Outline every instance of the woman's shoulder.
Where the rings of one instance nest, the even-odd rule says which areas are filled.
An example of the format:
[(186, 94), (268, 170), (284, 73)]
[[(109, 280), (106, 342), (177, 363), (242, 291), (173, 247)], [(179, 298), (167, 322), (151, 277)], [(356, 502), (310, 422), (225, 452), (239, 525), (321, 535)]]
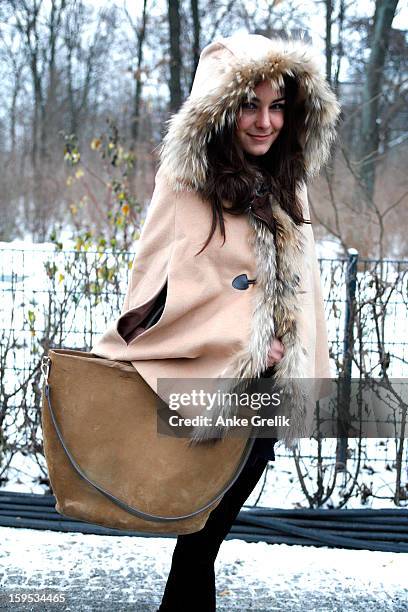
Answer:
[(157, 249), (163, 240), (168, 240), (170, 236), (174, 237), (177, 231), (187, 235), (191, 232), (197, 232), (197, 225), (206, 225), (211, 224), (211, 207), (196, 190), (176, 188), (167, 173), (159, 167), (155, 177), (155, 183), (153, 192), (150, 202), (147, 207), (141, 234), (143, 240), (154, 237), (157, 241), (156, 245)]

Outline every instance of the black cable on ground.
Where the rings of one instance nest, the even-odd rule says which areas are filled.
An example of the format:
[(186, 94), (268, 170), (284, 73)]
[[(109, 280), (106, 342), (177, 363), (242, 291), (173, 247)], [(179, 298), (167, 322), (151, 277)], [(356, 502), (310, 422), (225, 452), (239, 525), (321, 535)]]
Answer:
[[(227, 539), (238, 538), (248, 542), (259, 542), (322, 546), (392, 552), (408, 552), (408, 509), (398, 508), (373, 510), (369, 509), (336, 510), (320, 509), (282, 509), (246, 507), (239, 514)], [(77, 532), (103, 535), (157, 537), (157, 533), (150, 533), (112, 529), (63, 516), (55, 511), (55, 496), (0, 491), (0, 526), (19, 527), (67, 532)], [(174, 537), (163, 533), (160, 537)]]

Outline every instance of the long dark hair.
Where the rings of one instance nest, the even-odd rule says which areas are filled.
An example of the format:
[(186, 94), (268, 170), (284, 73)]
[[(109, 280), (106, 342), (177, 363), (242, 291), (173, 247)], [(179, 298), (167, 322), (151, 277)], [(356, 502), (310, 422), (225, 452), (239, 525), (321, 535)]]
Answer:
[[(200, 193), (204, 200), (210, 202), (212, 210), (212, 223), (209, 235), (204, 245), (197, 255), (207, 247), (219, 224), (224, 243), (225, 235), (224, 213), (240, 215), (246, 211), (255, 194), (257, 188), (261, 185), (268, 190), (297, 225), (311, 222), (303, 218), (301, 205), (296, 194), (296, 188), (306, 177), (303, 149), (299, 136), (304, 132), (305, 114), (304, 100), (299, 99), (299, 88), (296, 78), (284, 75), (285, 110), (283, 127), (276, 140), (264, 156), (252, 156), (244, 152), (237, 142), (235, 135), (236, 123), (235, 117), (226, 122), (224, 130), (211, 134), (207, 150), (208, 170), (206, 183)], [(231, 207), (223, 206), (226, 200)]]

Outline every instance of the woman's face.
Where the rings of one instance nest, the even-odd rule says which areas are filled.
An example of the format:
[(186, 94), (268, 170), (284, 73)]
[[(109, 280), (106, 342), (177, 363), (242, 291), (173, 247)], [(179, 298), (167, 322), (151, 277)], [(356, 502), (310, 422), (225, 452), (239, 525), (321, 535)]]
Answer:
[(239, 144), (245, 152), (255, 156), (259, 156), (267, 153), (273, 143), (277, 138), (283, 126), (284, 120), (284, 110), (285, 98), (281, 91), (274, 90), (268, 81), (263, 81), (254, 88), (255, 96), (250, 102), (243, 103), (237, 117), (237, 125), (235, 134)]

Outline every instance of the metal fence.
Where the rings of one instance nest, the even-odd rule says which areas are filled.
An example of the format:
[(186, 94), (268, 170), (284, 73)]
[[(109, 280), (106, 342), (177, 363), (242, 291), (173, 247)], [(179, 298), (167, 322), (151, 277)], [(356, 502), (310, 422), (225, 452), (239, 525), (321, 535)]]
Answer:
[[(96, 339), (117, 316), (121, 307), (133, 254), (80, 251), (66, 251), (34, 247), (30, 249), (0, 249), (0, 298), (2, 303), (0, 325), (0, 424), (0, 485), (20, 484), (26, 490), (37, 490), (41, 483), (47, 484), (47, 473), (43, 454), (40, 421), (40, 360), (50, 346), (60, 346), (88, 350)], [(403, 379), (408, 377), (408, 261), (359, 259), (358, 253), (351, 251), (348, 258), (319, 260), (328, 326), (332, 374), (345, 378), (368, 373), (373, 377), (391, 377)], [(275, 505), (273, 490), (277, 489), (288, 505), (300, 505), (332, 507), (387, 504), (406, 505), (408, 501), (408, 458), (404, 438), (362, 439), (344, 437), (340, 440), (302, 441), (299, 451), (292, 453), (278, 448), (276, 464), (271, 464), (265, 479), (254, 493), (255, 502)]]

